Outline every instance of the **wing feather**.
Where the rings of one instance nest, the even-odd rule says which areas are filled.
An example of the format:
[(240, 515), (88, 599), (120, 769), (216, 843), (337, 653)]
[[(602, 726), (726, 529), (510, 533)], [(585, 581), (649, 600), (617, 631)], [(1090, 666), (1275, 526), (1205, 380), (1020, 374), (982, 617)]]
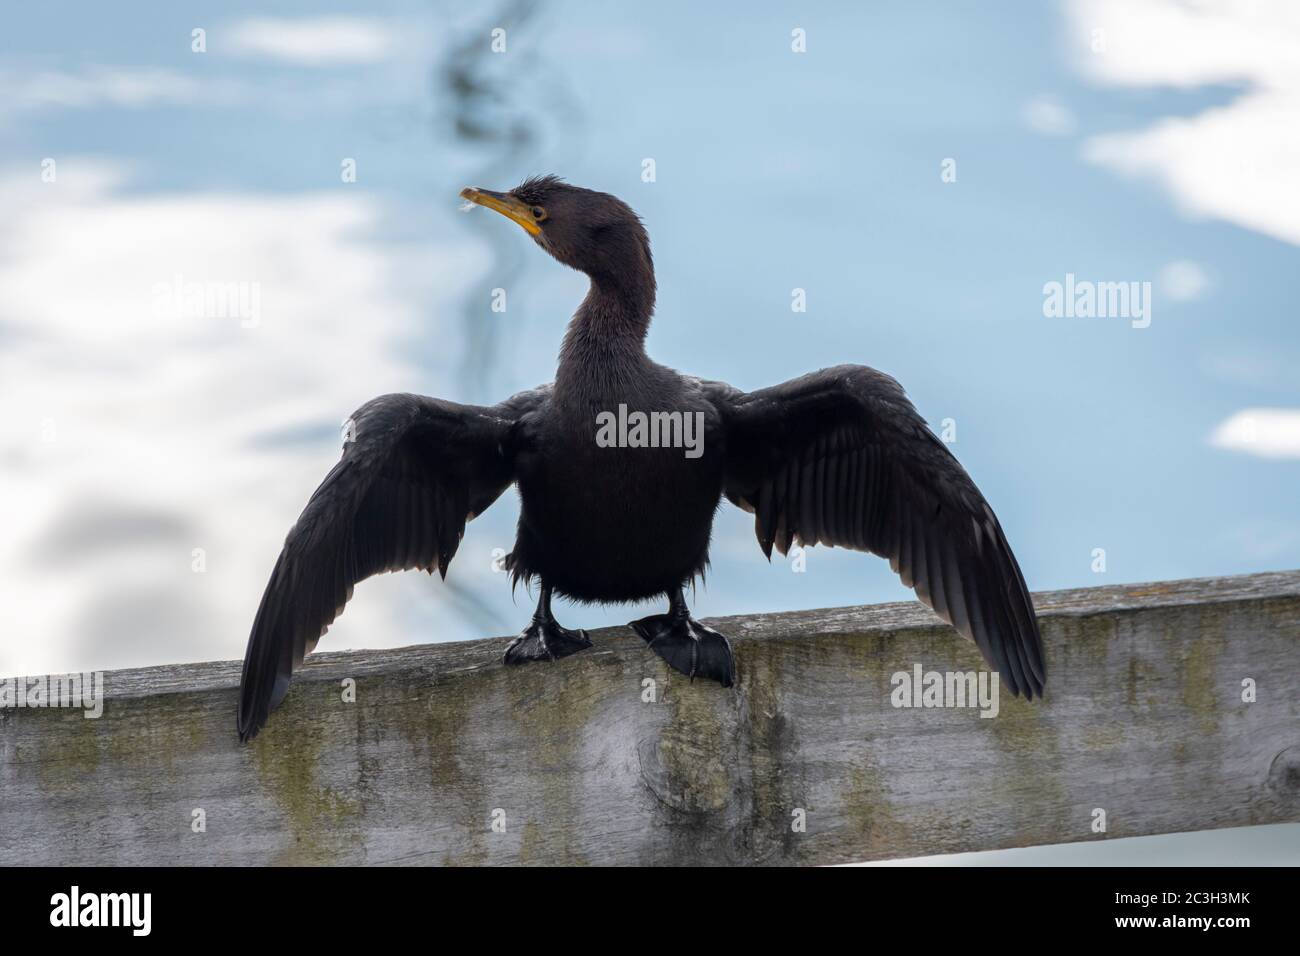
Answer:
[(993, 511), (959, 463), (931, 431), (892, 378), (863, 366), (840, 366), (748, 394), (719, 383), (703, 383), (724, 419), (727, 448), (725, 491), (729, 499), (755, 513), (756, 537), (768, 557), (774, 545), (784, 555), (793, 539), (807, 545), (822, 543), (869, 551), (885, 557), (904, 583), (979, 649), (1014, 694), (1041, 695), (1046, 674), (1040, 633), (1024, 578)]
[(490, 408), (459, 405), (414, 395), (398, 394), (374, 399), (356, 412), (343, 456), (321, 483), (287, 537), (262, 598), (251, 631), (241, 679), (238, 724), (241, 740), (252, 739), (287, 693), (291, 674), (344, 608), (358, 582), (379, 572), (415, 569), (445, 573), (459, 545), (466, 521), (487, 508), (514, 480), (510, 444), (517, 422), (547, 399), (547, 389), (537, 389)]

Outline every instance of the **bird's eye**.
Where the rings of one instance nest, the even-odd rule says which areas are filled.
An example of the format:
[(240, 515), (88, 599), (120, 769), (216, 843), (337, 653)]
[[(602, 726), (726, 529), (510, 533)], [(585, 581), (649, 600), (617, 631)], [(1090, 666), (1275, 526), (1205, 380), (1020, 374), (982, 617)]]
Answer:
[(537, 206), (531, 207), (531, 212), (536, 221), (541, 221), (546, 217), (546, 213), (543, 207)]

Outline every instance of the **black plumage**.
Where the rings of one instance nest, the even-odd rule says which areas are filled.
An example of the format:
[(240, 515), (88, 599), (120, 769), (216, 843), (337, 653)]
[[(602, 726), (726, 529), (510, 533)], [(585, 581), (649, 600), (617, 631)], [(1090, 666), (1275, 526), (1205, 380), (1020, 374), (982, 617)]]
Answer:
[[(754, 393), (680, 374), (649, 359), (643, 346), (655, 300), (655, 276), (648, 237), (636, 213), (615, 197), (542, 176), (504, 194), (468, 188), (462, 196), (515, 220), (553, 258), (590, 276), (590, 289), (564, 336), (555, 382), (486, 408), (403, 394), (375, 398), (355, 413), (341, 459), (314, 494), (287, 538), (253, 623), (243, 669), (238, 719), (241, 740), (253, 738), (286, 693), (291, 673), (345, 606), (356, 583), (375, 573), (417, 568), (445, 575), (468, 522), (513, 483), (520, 489), (521, 509), (516, 543), (507, 563), (515, 580), (538, 581), (541, 596), (532, 622), (506, 651), (506, 663), (556, 659), (591, 646), (585, 632), (561, 628), (550, 611), (553, 592), (583, 602), (629, 602), (665, 594), (670, 610), (631, 623), (653, 651), (682, 673), (733, 683), (736, 665), (727, 638), (690, 617), (681, 589), (707, 567), (712, 518), (723, 496), (753, 514), (760, 549), (785, 553), (793, 543), (839, 546), (881, 555), (922, 600), (977, 646), (1011, 691), (1030, 697), (1042, 693), (1045, 671), (1041, 641), (1028, 589), (995, 515), (964, 469), (931, 431), (893, 378), (865, 366), (839, 365)], [(597, 441), (599, 416), (622, 407), (646, 413), (680, 413), (703, 425), (697, 457), (678, 447), (605, 447)]]

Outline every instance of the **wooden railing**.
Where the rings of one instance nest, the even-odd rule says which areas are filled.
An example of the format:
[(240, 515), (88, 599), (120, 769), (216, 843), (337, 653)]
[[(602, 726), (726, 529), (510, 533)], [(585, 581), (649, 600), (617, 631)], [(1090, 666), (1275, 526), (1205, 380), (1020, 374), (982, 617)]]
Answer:
[(898, 707), (914, 673), (975, 671), (984, 667), (973, 647), (915, 602), (712, 620), (734, 640), (740, 679), (729, 691), (672, 673), (626, 628), (592, 632), (595, 648), (556, 663), (507, 669), (499, 663), (506, 639), (312, 656), (297, 677), (287, 700), (255, 742), (240, 746), (234, 727), (237, 662), (160, 667), (107, 673), (103, 717), (88, 720), (80, 709), (0, 709), (0, 863), (327, 864), (818, 864), (1089, 840), (1300, 820), (1300, 571), (1227, 578), (1094, 588), (1035, 595), (1050, 666), (1046, 700), (1029, 702), (1001, 693), (996, 707)]

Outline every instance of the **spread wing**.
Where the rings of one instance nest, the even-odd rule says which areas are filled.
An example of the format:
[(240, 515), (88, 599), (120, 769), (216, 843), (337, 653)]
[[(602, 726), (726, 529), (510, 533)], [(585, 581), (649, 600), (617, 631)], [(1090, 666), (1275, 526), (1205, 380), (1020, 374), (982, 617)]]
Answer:
[(704, 383), (725, 421), (726, 459), (725, 495), (735, 504), (754, 513), (757, 539), (769, 559), (773, 545), (784, 555), (792, 542), (840, 546), (881, 555), (922, 600), (978, 647), (1014, 694), (1041, 695), (1045, 678), (1042, 644), (1030, 596), (1017, 563), (995, 515), (966, 472), (913, 407), (897, 382), (885, 374), (860, 366), (838, 366), (748, 394), (721, 383)]
[(241, 679), (238, 725), (242, 741), (253, 738), (286, 694), (291, 674), (342, 610), (357, 583), (375, 573), (416, 568), (444, 575), (462, 537), (466, 522), (489, 507), (514, 479), (509, 443), (518, 420), (545, 400), (546, 389), (535, 389), (491, 408), (461, 405), (410, 394), (387, 395), (368, 402), (352, 416), (343, 455), (312, 496), (288, 536), (265, 591), (250, 634)]

